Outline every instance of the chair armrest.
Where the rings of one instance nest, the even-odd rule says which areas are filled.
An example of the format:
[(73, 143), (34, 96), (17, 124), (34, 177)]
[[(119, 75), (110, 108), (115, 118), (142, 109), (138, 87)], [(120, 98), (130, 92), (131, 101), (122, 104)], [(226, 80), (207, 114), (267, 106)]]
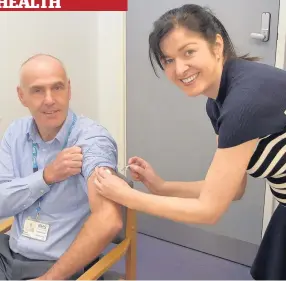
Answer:
[(12, 224), (14, 220), (14, 218), (12, 217), (10, 218), (9, 218), (0, 223), (0, 233), (5, 233), (11, 229)]
[(109, 252), (109, 253), (104, 256), (94, 265), (87, 271), (76, 280), (96, 280), (101, 276), (114, 264), (118, 261), (119, 261), (122, 256), (124, 256), (130, 244), (130, 239), (126, 239), (123, 241)]

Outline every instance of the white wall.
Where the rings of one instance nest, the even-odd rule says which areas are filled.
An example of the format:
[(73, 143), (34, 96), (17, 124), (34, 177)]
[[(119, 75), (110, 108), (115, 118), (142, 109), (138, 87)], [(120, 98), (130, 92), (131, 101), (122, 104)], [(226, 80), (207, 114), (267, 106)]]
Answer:
[(0, 69), (1, 76), (0, 93), (0, 138), (11, 121), (22, 116), (29, 114), (27, 110), (20, 104), (17, 97), (16, 88), (18, 81), (18, 71), (20, 64), (30, 56), (37, 53), (50, 53), (63, 61), (71, 78), (72, 92), (72, 99), (71, 106), (76, 112), (97, 120), (107, 128), (116, 140), (120, 149), (119, 158), (120, 166), (124, 159), (123, 144), (124, 140), (124, 75), (125, 71), (124, 64), (125, 60), (124, 41), (124, 12), (38, 12), (27, 12), (23, 13), (13, 12), (1, 12), (0, 17), (1, 34), (0, 55), (1, 60)]
[(98, 105), (97, 109), (98, 115), (98, 121), (112, 132), (117, 141), (119, 153), (119, 169), (123, 168), (126, 162), (125, 143), (125, 114), (126, 80), (125, 76), (126, 72), (126, 68), (125, 64), (126, 60), (125, 51), (126, 25), (124, 12), (100, 12), (97, 17), (97, 37), (95, 38), (97, 47), (97, 60), (95, 63), (97, 66), (97, 75), (96, 79), (97, 91), (97, 99)]

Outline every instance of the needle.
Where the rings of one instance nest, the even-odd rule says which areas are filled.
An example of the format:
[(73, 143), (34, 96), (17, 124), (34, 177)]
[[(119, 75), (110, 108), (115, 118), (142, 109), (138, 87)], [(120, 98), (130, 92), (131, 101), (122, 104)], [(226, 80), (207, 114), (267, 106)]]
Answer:
[(121, 172), (125, 171), (126, 170), (130, 167), (130, 165), (126, 165), (122, 170), (121, 168)]

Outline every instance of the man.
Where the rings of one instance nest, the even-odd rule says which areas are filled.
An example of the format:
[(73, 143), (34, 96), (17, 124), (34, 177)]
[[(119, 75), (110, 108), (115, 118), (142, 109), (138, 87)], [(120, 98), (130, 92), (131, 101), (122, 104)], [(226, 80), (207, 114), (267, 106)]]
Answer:
[(85, 266), (97, 258), (102, 251), (113, 239), (122, 227), (122, 220), (119, 206), (97, 194), (93, 186), (96, 167), (105, 167), (111, 172), (116, 171), (117, 159), (117, 148), (116, 144), (106, 129), (86, 117), (79, 117), (68, 108), (71, 95), (70, 81), (61, 62), (52, 56), (40, 54), (32, 57), (23, 64), (20, 71), (20, 83), (17, 89), (19, 98), (22, 104), (29, 109), (32, 117), (22, 118), (13, 122), (6, 131), (1, 143), (0, 154), (0, 219), (15, 215), (15, 219), (10, 236), (0, 234), (0, 279), (37, 279), (58, 280), (78, 277), (82, 273)]

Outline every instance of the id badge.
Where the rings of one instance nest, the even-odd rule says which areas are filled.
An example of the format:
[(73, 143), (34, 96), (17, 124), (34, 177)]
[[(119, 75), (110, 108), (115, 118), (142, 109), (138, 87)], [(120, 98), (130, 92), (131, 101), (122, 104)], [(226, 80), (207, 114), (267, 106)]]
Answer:
[(49, 224), (48, 224), (31, 219), (32, 218), (27, 218), (24, 223), (23, 231), (22, 235), (26, 237), (41, 241), (46, 241), (48, 233), (49, 228)]

